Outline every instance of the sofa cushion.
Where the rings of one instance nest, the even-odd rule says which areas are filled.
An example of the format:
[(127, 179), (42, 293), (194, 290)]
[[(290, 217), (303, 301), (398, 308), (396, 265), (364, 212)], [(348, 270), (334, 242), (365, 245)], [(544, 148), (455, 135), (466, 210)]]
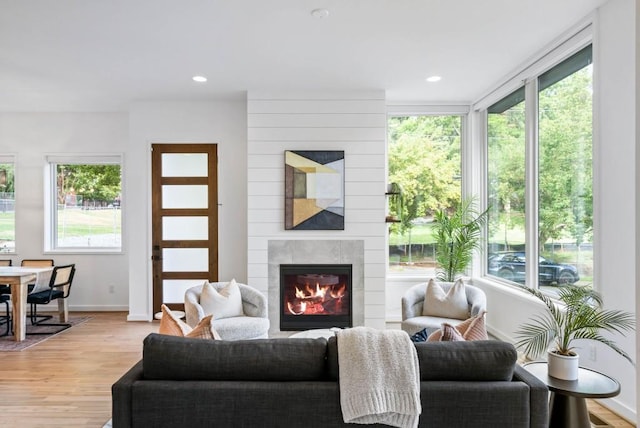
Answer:
[(212, 314), (205, 317), (193, 328), (184, 322), (172, 311), (164, 304), (161, 306), (162, 314), (159, 330), (159, 334), (204, 339), (211, 339), (220, 340), (221, 338), (215, 329), (212, 322)]
[(161, 335), (152, 333), (145, 338), (143, 346), (143, 370), (145, 379), (184, 380), (245, 380), (268, 381), (291, 381), (322, 380), (326, 379), (326, 339), (264, 339), (233, 341), (206, 341), (195, 339)]
[(333, 381), (337, 381), (339, 376), (338, 354), (337, 345), (337, 338), (334, 336), (328, 338), (327, 343), (327, 368), (329, 379)]
[[(421, 380), (470, 381), (508, 381), (512, 380), (517, 357), (516, 349), (511, 343), (494, 340), (485, 340), (483, 341), (442, 342), (425, 342), (415, 343), (419, 361)], [(330, 337), (327, 343), (327, 369), (330, 380), (337, 380), (339, 374), (337, 341), (335, 337)]]
[(267, 338), (270, 324), (268, 318), (244, 316), (240, 316), (238, 317), (218, 319), (213, 321), (212, 325), (224, 340), (237, 340), (263, 338)]
[(215, 329), (212, 324), (212, 315), (208, 315), (201, 320), (190, 332), (185, 335), (185, 337), (193, 338), (206, 339), (221, 340), (220, 336)]
[(488, 340), (489, 338), (486, 330), (484, 313), (487, 311), (483, 311), (479, 315), (470, 318), (460, 323), (455, 325), (446, 322), (442, 324), (442, 328), (432, 333), (428, 336), (427, 341), (439, 341), (474, 340)]
[(431, 278), (427, 285), (426, 289), (422, 315), (429, 316), (443, 317), (457, 319), (465, 319), (469, 317), (469, 309), (464, 282), (460, 279), (455, 282), (447, 292), (434, 280)]
[(453, 326), (445, 322), (442, 326), (442, 332), (440, 340), (443, 341), (464, 341), (465, 339), (461, 333)]
[(219, 290), (207, 282), (203, 284), (199, 302), (205, 315), (213, 314), (214, 320), (239, 316), (244, 315), (240, 290), (234, 278)]
[(508, 381), (512, 379), (517, 357), (516, 349), (511, 343), (495, 340), (481, 340), (477, 341), (435, 342), (425, 342), (415, 343), (419, 361), (422, 381), (435, 380), (460, 381)]
[(167, 305), (162, 304), (161, 307), (162, 316), (160, 320), (159, 333), (161, 334), (177, 336), (184, 336), (192, 331), (192, 327), (191, 327), (183, 321), (166, 306)]

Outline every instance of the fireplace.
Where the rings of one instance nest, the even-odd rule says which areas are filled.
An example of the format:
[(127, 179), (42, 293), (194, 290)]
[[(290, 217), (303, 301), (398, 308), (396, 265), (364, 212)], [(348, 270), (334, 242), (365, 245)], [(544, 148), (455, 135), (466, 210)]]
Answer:
[(352, 327), (352, 265), (341, 265), (297, 264), (293, 265), (280, 265), (280, 330), (300, 330), (337, 327)]

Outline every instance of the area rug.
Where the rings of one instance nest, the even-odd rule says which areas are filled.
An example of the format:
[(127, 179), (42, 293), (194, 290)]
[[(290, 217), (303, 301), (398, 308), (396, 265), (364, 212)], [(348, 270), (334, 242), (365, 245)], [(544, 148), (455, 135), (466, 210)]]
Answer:
[[(25, 340), (20, 342), (16, 342), (13, 335), (0, 337), (0, 352), (7, 351), (21, 351), (44, 341), (59, 334), (69, 330), (69, 328), (57, 333), (54, 333), (62, 327), (56, 326), (32, 326), (27, 318), (27, 335)], [(83, 323), (90, 319), (92, 317), (82, 316), (69, 316), (69, 323), (73, 326)], [(51, 333), (52, 334), (36, 335), (28, 335), (33, 332)], [(0, 329), (5, 328), (4, 326), (0, 326)]]

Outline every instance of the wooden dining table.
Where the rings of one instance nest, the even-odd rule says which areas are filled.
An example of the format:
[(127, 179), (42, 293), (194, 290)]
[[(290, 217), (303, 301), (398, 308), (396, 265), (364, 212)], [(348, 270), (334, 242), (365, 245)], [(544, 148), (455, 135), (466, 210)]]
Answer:
[[(28, 284), (35, 283), (39, 274), (42, 274), (53, 270), (53, 267), (41, 268), (9, 266), (11, 267), (0, 267), (0, 284), (5, 284), (9, 285), (11, 290), (12, 312), (14, 335), (15, 341), (23, 341), (26, 337), (26, 322), (27, 304)], [(61, 322), (67, 322), (68, 318), (68, 309), (66, 299), (58, 299), (58, 306)]]

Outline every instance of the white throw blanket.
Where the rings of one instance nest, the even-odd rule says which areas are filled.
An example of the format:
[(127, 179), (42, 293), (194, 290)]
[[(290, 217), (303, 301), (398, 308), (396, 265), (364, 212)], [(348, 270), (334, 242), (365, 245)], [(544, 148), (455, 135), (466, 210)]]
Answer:
[(357, 327), (336, 332), (338, 348), (340, 398), (344, 423), (370, 424), (381, 423), (396, 427), (416, 428), (421, 411), (420, 396), (419, 364), (416, 350), (407, 333), (400, 330), (380, 330), (364, 327)]

